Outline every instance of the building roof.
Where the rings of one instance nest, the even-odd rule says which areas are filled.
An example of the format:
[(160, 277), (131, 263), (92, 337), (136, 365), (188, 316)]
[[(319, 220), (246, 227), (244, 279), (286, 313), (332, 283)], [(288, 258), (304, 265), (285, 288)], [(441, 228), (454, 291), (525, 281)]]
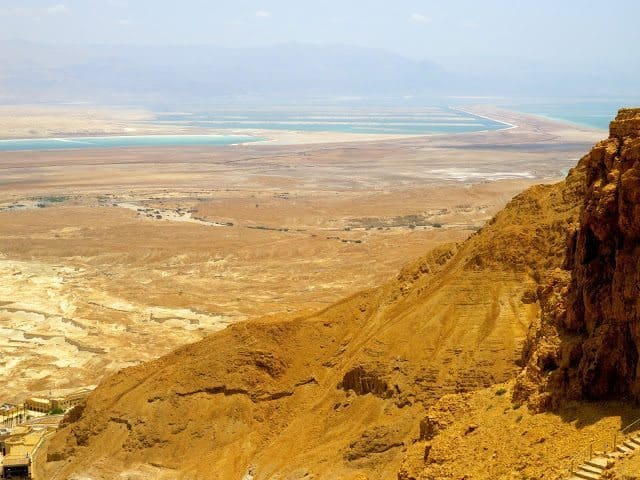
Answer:
[(50, 400), (45, 398), (33, 397), (28, 399), (25, 401), (27, 402), (33, 403), (48, 404), (46, 405), (50, 404)]
[(30, 464), (30, 459), (25, 456), (16, 456), (10, 455), (12, 456), (5, 456), (2, 460), (2, 467), (11, 466), (26, 466)]

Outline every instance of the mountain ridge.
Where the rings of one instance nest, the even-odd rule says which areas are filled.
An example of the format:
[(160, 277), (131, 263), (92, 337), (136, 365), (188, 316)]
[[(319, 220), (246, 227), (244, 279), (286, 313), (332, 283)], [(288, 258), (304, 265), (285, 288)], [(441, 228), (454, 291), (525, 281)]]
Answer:
[(608, 69), (593, 70), (574, 66), (568, 70), (505, 59), (497, 67), (481, 66), (461, 68), (432, 60), (410, 58), (383, 49), (339, 44), (288, 43), (257, 47), (224, 47), (213, 45), (99, 45), (48, 44), (25, 41), (5, 42), (0, 57), (3, 67), (0, 77), (0, 100), (9, 103), (57, 103), (74, 102), (130, 106), (141, 105), (180, 110), (189, 105), (201, 107), (205, 104), (217, 106), (233, 99), (235, 105), (249, 99), (254, 106), (266, 101), (278, 104), (304, 101), (314, 106), (318, 100), (343, 102), (345, 97), (363, 97), (377, 99), (393, 96), (397, 102), (408, 96), (413, 106), (421, 98), (428, 105), (455, 102), (457, 97), (490, 96), (504, 102), (505, 98), (540, 97), (593, 98), (636, 97), (634, 71), (613, 73)]
[(229, 97), (298, 96), (407, 93), (413, 91), (439, 91), (456, 78), (434, 62), (416, 61), (379, 49), (339, 45), (286, 44), (269, 47), (239, 48), (208, 46), (120, 46), (98, 45), (80, 48), (66, 45), (41, 45), (19, 41), (14, 47), (0, 54), (4, 67), (0, 82), (5, 98), (15, 101), (63, 101), (82, 98), (93, 101), (121, 102), (137, 104), (147, 103), (179, 105), (186, 99), (197, 101)]

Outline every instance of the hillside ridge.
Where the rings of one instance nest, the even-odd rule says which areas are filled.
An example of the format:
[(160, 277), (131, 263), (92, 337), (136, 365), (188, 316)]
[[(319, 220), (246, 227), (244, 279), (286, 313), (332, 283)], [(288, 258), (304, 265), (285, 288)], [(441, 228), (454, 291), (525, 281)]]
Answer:
[(513, 379), (523, 367), (522, 350), (530, 351), (531, 325), (539, 323), (544, 280), (564, 266), (568, 227), (578, 223), (589, 165), (583, 159), (560, 184), (535, 186), (518, 195), (483, 228), (461, 244), (440, 246), (402, 270), (397, 277), (380, 287), (356, 294), (318, 313), (290, 320), (273, 317), (233, 325), (200, 342), (183, 347), (157, 360), (118, 372), (103, 382), (89, 398), (82, 412), (77, 412), (51, 440), (43, 467), (46, 475), (64, 478), (110, 478), (124, 471), (146, 478), (357, 478), (382, 479), (396, 477), (406, 450), (421, 437), (421, 420), (443, 396), (467, 393)]

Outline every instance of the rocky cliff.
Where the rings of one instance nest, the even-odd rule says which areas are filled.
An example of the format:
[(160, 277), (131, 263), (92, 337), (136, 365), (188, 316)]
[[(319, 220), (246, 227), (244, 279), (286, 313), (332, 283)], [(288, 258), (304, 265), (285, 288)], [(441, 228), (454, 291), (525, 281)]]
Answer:
[(520, 400), (527, 399), (538, 409), (556, 405), (565, 398), (602, 399), (628, 397), (640, 401), (640, 109), (622, 109), (611, 124), (609, 138), (596, 146), (580, 162), (578, 168), (583, 171), (583, 197), (578, 224), (569, 227), (567, 237), (566, 260), (562, 268), (549, 275), (537, 292), (543, 311), (540, 321), (533, 324), (525, 350), (526, 367), (519, 377), (515, 395)]

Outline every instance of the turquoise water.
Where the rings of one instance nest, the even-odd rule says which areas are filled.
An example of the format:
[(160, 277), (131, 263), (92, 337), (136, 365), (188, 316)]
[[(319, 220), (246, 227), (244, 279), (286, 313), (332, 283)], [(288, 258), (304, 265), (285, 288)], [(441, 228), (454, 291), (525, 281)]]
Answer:
[(182, 125), (203, 128), (273, 130), (287, 130), (309, 132), (338, 132), (342, 133), (419, 135), (443, 133), (460, 133), (502, 129), (508, 127), (503, 123), (484, 118), (447, 107), (401, 108), (394, 107), (366, 108), (345, 108), (341, 107), (317, 108), (303, 108), (287, 107), (257, 110), (229, 108), (208, 112), (164, 113), (156, 115), (155, 123), (170, 125)]
[[(209, 111), (166, 112), (157, 114), (153, 123), (166, 126), (177, 125), (214, 131), (231, 130), (289, 130), (305, 132), (337, 132), (341, 133), (415, 135), (448, 134), (498, 130), (508, 128), (507, 124), (461, 111), (453, 107), (421, 105), (410, 106), (405, 103), (400, 106), (393, 104), (374, 106), (296, 106), (264, 107), (232, 106), (214, 107)], [(261, 141), (258, 137), (247, 135), (144, 135), (140, 136), (115, 136), (6, 140), (0, 140), (0, 151), (87, 149), (94, 148), (218, 146)], [(504, 107), (525, 113), (531, 113), (591, 127), (606, 130), (619, 108), (640, 103), (627, 100), (564, 101), (560, 99), (515, 100), (502, 103)]]
[(142, 136), (110, 136), (30, 139), (0, 140), (0, 151), (60, 150), (75, 149), (110, 148), (143, 147), (166, 147), (189, 146), (226, 146), (241, 143), (255, 142), (263, 139), (257, 137), (237, 135), (144, 135)]
[[(163, 113), (156, 116), (155, 123), (168, 127), (177, 125), (214, 131), (223, 130), (289, 130), (307, 132), (337, 132), (346, 133), (424, 135), (442, 133), (461, 133), (503, 129), (509, 126), (503, 123), (446, 107), (432, 107), (398, 108), (394, 107), (362, 108), (269, 107), (261, 109), (239, 108), (226, 108), (211, 112)], [(142, 135), (138, 136), (111, 136), (0, 140), (0, 151), (58, 150), (102, 148), (207, 146), (221, 146), (259, 141), (264, 139), (248, 135)]]
[(616, 116), (618, 109), (625, 107), (631, 107), (640, 105), (640, 101), (636, 101), (627, 99), (615, 100), (575, 102), (568, 103), (562, 102), (546, 102), (526, 104), (516, 104), (508, 106), (514, 110), (526, 113), (531, 113), (590, 127), (604, 130), (608, 130), (609, 124)]

